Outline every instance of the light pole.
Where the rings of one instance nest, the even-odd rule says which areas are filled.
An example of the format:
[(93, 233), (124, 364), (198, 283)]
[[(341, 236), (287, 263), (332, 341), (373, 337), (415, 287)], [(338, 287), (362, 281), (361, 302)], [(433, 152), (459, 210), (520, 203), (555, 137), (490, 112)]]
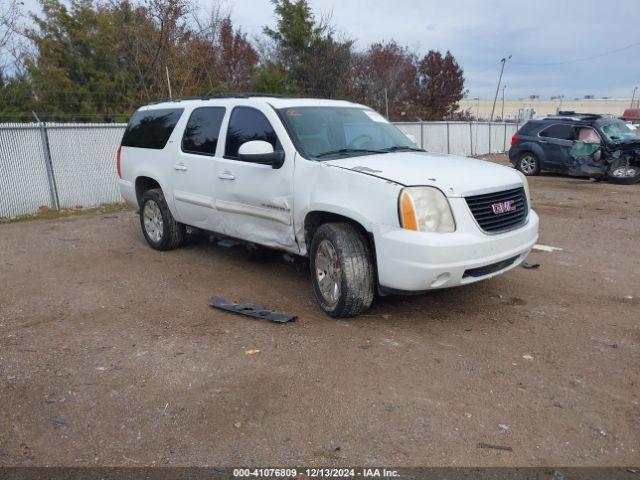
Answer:
[(634, 104), (634, 102), (637, 89), (638, 91), (638, 86), (635, 86), (633, 90), (632, 99), (631, 98), (631, 103), (630, 107), (633, 108)]
[(508, 85), (504, 85), (502, 89), (502, 100), (501, 117), (501, 121), (503, 122), (505, 121), (504, 117), (504, 113), (505, 95), (505, 90), (507, 86)]
[(497, 86), (493, 104), (492, 111), (490, 118), (490, 122), (494, 121), (493, 120), (494, 112), (498, 94), (500, 87), (501, 81), (503, 74), (506, 62), (510, 59), (511, 59), (512, 55), (510, 55), (506, 58), (503, 58), (499, 61), (502, 63), (498, 84)]

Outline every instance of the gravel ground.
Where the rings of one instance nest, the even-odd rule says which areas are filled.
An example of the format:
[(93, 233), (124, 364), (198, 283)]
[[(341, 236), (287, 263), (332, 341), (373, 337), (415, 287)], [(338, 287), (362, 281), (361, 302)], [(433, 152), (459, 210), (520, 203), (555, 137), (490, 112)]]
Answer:
[[(0, 225), (0, 465), (273, 465), (383, 465), (406, 466), (443, 465), (511, 466), (516, 465), (640, 465), (640, 273), (637, 243), (640, 233), (640, 186), (621, 186), (556, 176), (539, 176), (530, 181), (536, 211), (541, 215), (541, 243), (563, 248), (562, 252), (533, 252), (527, 261), (541, 264), (537, 269), (519, 268), (497, 278), (466, 287), (433, 292), (424, 296), (378, 298), (369, 314), (344, 322), (324, 316), (314, 302), (306, 261), (287, 262), (280, 254), (256, 257), (242, 247), (222, 248), (202, 236), (192, 238), (184, 249), (162, 253), (146, 247), (134, 212)], [(212, 294), (299, 315), (297, 322), (280, 325), (230, 314), (207, 307)], [(508, 446), (512, 451), (478, 448), (478, 443)]]

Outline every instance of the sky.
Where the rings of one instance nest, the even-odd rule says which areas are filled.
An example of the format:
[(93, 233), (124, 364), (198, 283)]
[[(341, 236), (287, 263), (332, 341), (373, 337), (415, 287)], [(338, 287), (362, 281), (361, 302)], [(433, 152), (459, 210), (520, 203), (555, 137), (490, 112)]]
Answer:
[[(464, 70), (469, 97), (492, 98), (495, 93), (500, 67), (500, 58), (512, 56), (506, 63), (503, 80), (506, 98), (516, 99), (535, 94), (544, 97), (564, 95), (567, 100), (589, 94), (598, 97), (630, 98), (635, 85), (640, 85), (640, 2), (632, 0), (538, 0), (523, 2), (497, 0), (309, 0), (315, 15), (319, 17), (329, 15), (340, 34), (355, 41), (356, 48), (364, 49), (372, 42), (393, 39), (422, 55), (431, 49), (444, 51), (450, 50)], [(221, 3), (222, 10), (230, 13), (233, 21), (252, 37), (260, 34), (264, 25), (274, 26), (273, 7), (270, 0), (199, 0), (201, 8), (210, 8), (213, 3)], [(34, 5), (36, 0), (26, 0), (25, 5)]]

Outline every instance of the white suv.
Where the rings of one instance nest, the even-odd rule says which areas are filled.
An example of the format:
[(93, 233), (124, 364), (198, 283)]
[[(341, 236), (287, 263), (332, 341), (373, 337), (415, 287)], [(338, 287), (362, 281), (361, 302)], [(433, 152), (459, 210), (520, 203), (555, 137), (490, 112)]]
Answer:
[(522, 263), (538, 238), (538, 217), (531, 208), (527, 180), (516, 170), (483, 161), (423, 151), (392, 124), (370, 108), (345, 101), (244, 96), (221, 97), (172, 101), (144, 106), (133, 114), (118, 151), (119, 188), (124, 198), (139, 208), (143, 234), (153, 249), (164, 250), (180, 247), (185, 238), (186, 225), (308, 257), (317, 302), (330, 316), (345, 317), (356, 315), (369, 307), (375, 294), (417, 293), (432, 289), (463, 285), (498, 275)]

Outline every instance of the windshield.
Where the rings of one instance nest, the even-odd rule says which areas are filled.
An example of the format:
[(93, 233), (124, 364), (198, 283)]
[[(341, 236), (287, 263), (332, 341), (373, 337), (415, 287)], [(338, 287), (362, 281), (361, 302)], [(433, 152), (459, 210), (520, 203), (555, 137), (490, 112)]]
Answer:
[(378, 153), (387, 153), (399, 150), (419, 150), (413, 142), (396, 127), (375, 111), (361, 107), (297, 107), (280, 109), (279, 113), (286, 125), (296, 145), (306, 157), (320, 160)]
[(626, 123), (620, 120), (615, 119), (601, 125), (602, 131), (609, 141), (614, 142), (618, 142), (630, 139), (638, 140), (639, 138), (634, 130), (630, 129)]

